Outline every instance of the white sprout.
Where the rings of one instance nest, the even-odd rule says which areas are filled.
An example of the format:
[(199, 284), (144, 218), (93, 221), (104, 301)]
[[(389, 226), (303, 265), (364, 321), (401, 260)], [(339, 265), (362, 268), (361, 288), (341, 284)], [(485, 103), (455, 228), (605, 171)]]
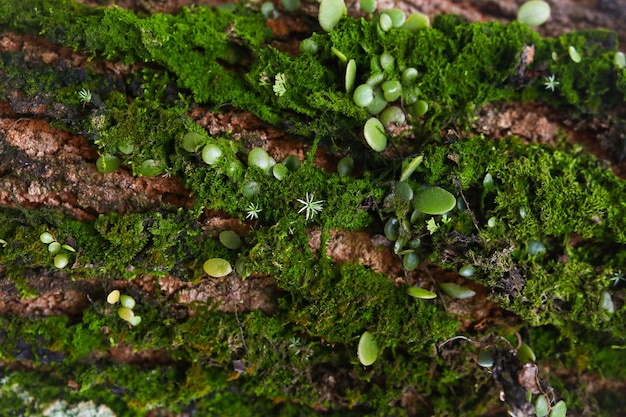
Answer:
[(258, 214), (263, 210), (258, 206), (260, 205), (251, 202), (246, 209), (247, 210), (247, 214), (246, 219), (250, 220), (254, 219), (258, 219)]
[(557, 81), (556, 80), (556, 76), (553, 74), (544, 78), (544, 82), (545, 88), (554, 92), (556, 87), (561, 83)]
[(322, 211), (323, 207), (322, 203), (325, 201), (323, 200), (314, 201), (314, 194), (310, 194), (307, 192), (304, 199), (298, 199), (296, 200), (304, 206), (297, 213), (301, 213), (305, 210), (305, 218), (307, 221), (311, 219), (318, 213)]

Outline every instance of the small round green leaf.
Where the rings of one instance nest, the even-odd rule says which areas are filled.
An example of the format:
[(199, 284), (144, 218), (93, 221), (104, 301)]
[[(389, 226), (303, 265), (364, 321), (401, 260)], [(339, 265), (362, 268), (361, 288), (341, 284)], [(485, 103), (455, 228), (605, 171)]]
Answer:
[(625, 68), (626, 66), (626, 56), (623, 52), (619, 51), (615, 53), (614, 60), (615, 64), (620, 68)]
[(299, 10), (301, 4), (301, 0), (281, 0), (281, 3), (285, 9), (286, 10), (290, 12), (295, 12)]
[(459, 271), (459, 274), (464, 277), (471, 277), (474, 273), (475, 270), (473, 266), (471, 265), (466, 265), (462, 267), (461, 267)]
[(365, 139), (368, 144), (374, 151), (379, 152), (383, 151), (387, 145), (387, 138), (382, 124), (376, 117), (372, 117), (365, 123), (364, 130), (364, 135)]
[(233, 231), (229, 230), (225, 230), (220, 233), (219, 238), (220, 241), (226, 248), (234, 250), (241, 248), (242, 244), (241, 238)]
[(268, 153), (264, 149), (260, 148), (253, 148), (248, 155), (248, 166), (255, 166), (260, 169), (264, 171), (268, 170), (270, 166), (270, 158)]
[(413, 286), (408, 288), (407, 292), (410, 296), (421, 299), (433, 299), (437, 297), (437, 294), (435, 293), (416, 286)]
[(419, 264), (419, 257), (415, 252), (411, 252), (404, 255), (403, 260), (403, 265), (404, 269), (408, 271), (412, 271), (416, 269)]
[(120, 296), (120, 302), (123, 308), (124, 307), (132, 310), (135, 307), (136, 303), (134, 298), (128, 295), (125, 294)]
[(128, 321), (132, 326), (136, 326), (140, 324), (141, 322), (141, 316), (134, 315), (131, 320), (128, 320)]
[(118, 290), (112, 290), (107, 296), (107, 302), (110, 304), (114, 304), (118, 302), (120, 298), (120, 291)]
[(544, 24), (550, 17), (551, 12), (549, 4), (547, 2), (539, 0), (532, 0), (526, 2), (518, 9), (517, 20), (530, 26), (538, 26)]
[(384, 13), (380, 15), (378, 24), (380, 28), (383, 32), (386, 32), (390, 30), (393, 25), (391, 17), (388, 15)]
[(418, 73), (417, 69), (412, 67), (410, 67), (405, 69), (402, 73), (401, 77), (401, 81), (403, 85), (408, 86), (412, 85), (415, 81), (417, 79)]
[(440, 286), (443, 291), (448, 295), (454, 298), (460, 299), (464, 299), (472, 297), (475, 295), (475, 292), (469, 289), (454, 283), (441, 283)]
[(566, 403), (562, 400), (559, 400), (554, 406), (550, 414), (550, 417), (566, 417), (567, 409)]
[(350, 175), (354, 168), (354, 159), (348, 156), (343, 158), (338, 162), (337, 166), (337, 170), (340, 176), (346, 176)]
[(414, 208), (425, 214), (438, 215), (446, 213), (456, 206), (456, 198), (449, 192), (439, 187), (434, 186), (417, 192), (413, 200), (413, 204)]
[(219, 160), (223, 153), (220, 147), (214, 143), (206, 144), (202, 150), (202, 158), (205, 163), (209, 165), (213, 165)]
[(369, 366), (373, 364), (377, 359), (379, 350), (376, 342), (373, 336), (369, 331), (365, 331), (361, 336), (358, 345), (358, 357), (361, 364), (365, 366)]
[(427, 102), (423, 100), (416, 100), (411, 106), (409, 110), (411, 115), (412, 115), (416, 117), (420, 117), (424, 115), (428, 111), (429, 107), (429, 106)]
[(128, 322), (129, 322), (134, 319), (134, 315), (133, 310), (125, 307), (120, 307), (117, 311), (119, 317)]
[(548, 414), (549, 410), (549, 404), (545, 396), (544, 395), (540, 395), (537, 399), (535, 403), (535, 412), (537, 417), (544, 417)]
[(69, 261), (69, 256), (65, 253), (58, 253), (54, 258), (54, 266), (59, 269), (63, 269), (64, 268), (68, 265)]
[(48, 246), (48, 250), (50, 254), (54, 255), (58, 254), (61, 250), (61, 244), (55, 241), (52, 241)]
[(478, 354), (477, 361), (479, 365), (484, 367), (489, 368), (493, 366), (493, 358), (489, 349), (481, 349)]
[(103, 174), (110, 173), (114, 172), (121, 164), (121, 160), (117, 157), (112, 155), (107, 154), (99, 157), (96, 162), (96, 166), (98, 171)]
[(399, 220), (395, 217), (390, 217), (386, 223), (383, 230), (386, 238), (392, 241), (396, 241), (399, 237), (400, 224)]
[(362, 84), (355, 88), (353, 95), (353, 100), (357, 106), (362, 107), (366, 107), (371, 104), (374, 98), (374, 92), (372, 87), (368, 84)]
[(394, 101), (401, 97), (402, 91), (402, 86), (401, 81), (391, 80), (383, 82), (381, 88), (382, 88), (384, 97), (386, 101), (390, 102)]
[(53, 242), (54, 242), (54, 237), (48, 232), (43, 232), (40, 236), (40, 241), (45, 244), (49, 244)]
[(409, 31), (414, 33), (422, 29), (430, 27), (430, 21), (427, 15), (420, 13), (414, 13), (409, 15), (404, 23), (401, 28)]
[(360, 0), (359, 3), (360, 9), (365, 13), (373, 13), (376, 9), (376, 0)]
[(158, 175), (164, 170), (164, 165), (159, 161), (152, 159), (147, 160), (143, 161), (138, 170), (139, 175), (146, 177), (153, 177)]
[(526, 343), (522, 342), (522, 343), (517, 351), (517, 356), (521, 363), (535, 362), (536, 360), (536, 356), (533, 350)]
[(232, 272), (232, 267), (228, 261), (224, 259), (220, 258), (213, 258), (206, 261), (203, 265), (204, 270), (209, 276), (219, 278), (227, 275)]
[(181, 147), (190, 153), (197, 152), (204, 144), (205, 140), (201, 134), (193, 131), (185, 134), (183, 137)]
[(406, 15), (403, 10), (397, 9), (384, 9), (380, 12), (390, 16), (392, 22), (392, 26), (395, 28), (399, 28), (400, 27), (405, 23), (406, 19)]
[(398, 125), (403, 124), (406, 120), (405, 114), (401, 108), (397, 106), (389, 106), (382, 111), (379, 116), (379, 119), (384, 126), (387, 126), (393, 123)]
[(343, 0), (321, 0), (319, 8), (318, 16), (318, 20), (323, 30), (327, 32), (331, 31), (334, 28), (341, 18), (346, 8), (345, 4)]

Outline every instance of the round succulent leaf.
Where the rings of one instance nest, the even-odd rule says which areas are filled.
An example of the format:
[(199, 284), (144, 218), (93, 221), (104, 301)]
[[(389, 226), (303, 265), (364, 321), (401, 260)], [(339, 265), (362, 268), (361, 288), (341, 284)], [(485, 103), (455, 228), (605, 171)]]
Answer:
[(145, 177), (153, 177), (158, 175), (164, 170), (164, 165), (159, 161), (152, 159), (148, 159), (143, 161), (139, 168), (138, 174)]
[(412, 85), (416, 81), (418, 74), (418, 72), (416, 68), (410, 67), (404, 70), (401, 75), (401, 81), (403, 85), (408, 86)]
[(120, 291), (118, 290), (112, 290), (107, 296), (107, 303), (112, 304), (114, 304), (118, 302), (120, 298)]
[(536, 399), (535, 404), (535, 411), (536, 417), (544, 417), (548, 414), (549, 410), (549, 404), (545, 396), (541, 395)]
[(384, 126), (387, 126), (393, 123), (398, 125), (402, 124), (406, 121), (406, 117), (404, 111), (400, 107), (396, 106), (389, 106), (383, 110), (379, 115), (379, 119)]
[(124, 320), (128, 322), (130, 322), (134, 317), (134, 312), (130, 309), (126, 307), (120, 307), (117, 311), (119, 317)]
[(536, 356), (533, 350), (524, 342), (522, 342), (522, 343), (517, 351), (517, 356), (521, 363), (535, 362), (536, 360)]
[(413, 207), (423, 213), (433, 215), (438, 215), (446, 213), (456, 206), (456, 198), (449, 192), (439, 187), (435, 186), (417, 192), (413, 200)]
[(203, 269), (209, 276), (219, 278), (227, 275), (232, 272), (232, 267), (230, 263), (226, 260), (221, 258), (212, 258), (203, 263)]
[(380, 28), (383, 32), (386, 32), (390, 30), (393, 25), (392, 18), (388, 15), (384, 13), (380, 15), (378, 24)]
[(384, 127), (378, 118), (373, 117), (368, 119), (364, 127), (364, 135), (365, 139), (368, 144), (374, 151), (379, 152), (383, 151), (387, 145), (387, 139), (386, 135), (384, 131)]
[(415, 286), (413, 286), (408, 288), (407, 292), (410, 296), (421, 299), (433, 299), (437, 297), (437, 294), (428, 290)]
[(566, 417), (567, 412), (567, 408), (566, 404), (563, 400), (559, 400), (552, 408), (550, 415), (550, 417)]
[(384, 233), (386, 238), (392, 241), (396, 241), (399, 238), (400, 224), (399, 220), (395, 217), (391, 217), (385, 224), (384, 229)]
[(413, 190), (409, 184), (405, 182), (401, 181), (396, 183), (394, 187), (394, 193), (395, 197), (401, 200), (409, 202), (413, 199), (414, 194)]
[(120, 296), (120, 302), (122, 306), (129, 309), (133, 309), (135, 307), (136, 303), (135, 299), (128, 295), (124, 294)]
[(132, 319), (128, 320), (128, 321), (132, 326), (136, 326), (140, 324), (141, 322), (141, 316), (135, 315), (134, 315)]
[(248, 166), (254, 166), (264, 171), (266, 171), (270, 168), (271, 162), (269, 154), (265, 150), (261, 148), (253, 148), (248, 155)]
[(65, 253), (60, 253), (54, 256), (54, 266), (59, 269), (63, 269), (64, 268), (68, 265), (69, 261), (69, 256)]
[(414, 33), (422, 29), (430, 27), (430, 21), (428, 16), (424, 14), (417, 12), (419, 13), (413, 13), (409, 15), (404, 23), (401, 28), (409, 31)]
[(61, 250), (61, 244), (55, 241), (52, 241), (48, 246), (48, 250), (50, 254), (54, 255), (58, 254)]
[(366, 107), (371, 104), (374, 99), (374, 91), (372, 87), (368, 84), (360, 84), (354, 91), (353, 96), (353, 100), (356, 105), (360, 107)]
[(223, 153), (221, 149), (218, 145), (213, 143), (209, 143), (204, 146), (202, 150), (202, 158), (205, 163), (209, 165), (215, 164), (221, 157)]
[(581, 60), (581, 56), (574, 46), (571, 46), (571, 44), (568, 48), (568, 53), (571, 59), (574, 63), (579, 63)]
[(476, 293), (474, 291), (467, 288), (459, 285), (455, 283), (441, 283), (440, 286), (443, 292), (450, 296), (454, 298), (460, 299), (464, 299), (473, 297)]
[(348, 156), (343, 158), (338, 162), (337, 166), (337, 170), (340, 176), (347, 176), (351, 174), (354, 168), (354, 159)]
[(493, 366), (493, 358), (490, 350), (488, 349), (481, 349), (478, 354), (477, 357), (477, 362), (480, 366), (484, 367), (489, 368)]
[(365, 13), (373, 13), (376, 9), (376, 0), (360, 0), (359, 3), (360, 10), (364, 12)]
[(122, 161), (117, 157), (113, 155), (107, 154), (99, 157), (96, 161), (96, 167), (99, 172), (104, 174), (113, 172), (118, 169)]
[(550, 17), (551, 12), (549, 4), (547, 2), (539, 0), (526, 1), (518, 10), (517, 15), (517, 20), (529, 26), (538, 26), (544, 24)]
[(461, 276), (466, 277), (470, 277), (474, 275), (475, 270), (474, 266), (470, 265), (464, 265), (464, 266), (460, 268), (459, 273)]
[(225, 230), (220, 233), (219, 238), (220, 241), (226, 248), (234, 250), (241, 248), (242, 244), (241, 238), (233, 231), (229, 230)]
[(192, 131), (185, 134), (182, 139), (182, 145), (181, 143), (182, 148), (191, 153), (197, 152), (204, 144), (205, 140), (201, 134), (197, 132)]
[(54, 242), (54, 237), (48, 232), (43, 232), (40, 236), (40, 241), (45, 244), (49, 244), (53, 242)]
[(369, 366), (373, 364), (376, 360), (378, 356), (379, 350), (376, 342), (373, 335), (369, 331), (365, 331), (361, 336), (359, 340), (357, 353), (360, 363), (365, 366)]
[(379, 88), (375, 90), (374, 97), (373, 101), (366, 108), (367, 112), (372, 116), (377, 115), (387, 107), (388, 103), (385, 99), (382, 89)]
[(412, 271), (416, 269), (419, 264), (419, 256), (414, 252), (412, 251), (403, 256), (403, 265), (404, 269), (408, 271)]
[(344, 0), (321, 0), (318, 13), (318, 20), (323, 30), (327, 32), (331, 31), (337, 24), (341, 18), (346, 8)]

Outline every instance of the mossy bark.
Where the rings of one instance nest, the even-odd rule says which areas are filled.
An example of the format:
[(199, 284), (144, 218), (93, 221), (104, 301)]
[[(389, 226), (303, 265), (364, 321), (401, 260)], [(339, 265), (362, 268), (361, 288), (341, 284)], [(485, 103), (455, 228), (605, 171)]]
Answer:
[[(613, 61), (622, 32), (582, 30), (550, 39), (518, 23), (507, 23), (507, 2), (501, 3), (501, 22), (471, 23), (458, 16), (433, 16), (433, 28), (414, 33), (397, 28), (385, 33), (349, 4), (350, 13), (328, 35), (316, 28), (315, 5), (266, 21), (253, 3), (215, 9), (198, 5), (161, 14), (86, 6), (66, 0), (29, 0), (1, 6), (0, 118), (0, 407), (11, 415), (89, 409), (95, 415), (217, 414), (230, 415), (495, 415), (509, 408), (519, 415), (533, 415), (525, 394), (566, 400), (569, 415), (614, 415), (624, 408), (624, 287), (626, 183), (618, 176), (623, 159), (626, 71)], [(390, 145), (381, 154), (369, 150), (360, 130), (370, 115), (345, 93), (343, 67), (338, 52), (356, 61), (360, 83), (379, 71), (385, 79), (399, 79), (404, 68), (415, 67), (421, 75), (413, 93), (430, 105), (427, 113), (387, 129)], [(404, 180), (412, 194), (426, 185), (443, 187), (455, 196), (458, 206), (445, 217), (416, 213), (401, 176), (417, 154), (424, 158)], [(246, 155), (253, 147), (262, 147), (279, 163), (292, 154), (303, 164), (276, 177), (249, 164)], [(134, 298), (139, 324), (125, 322), (106, 296), (115, 289)], [(381, 353), (371, 367), (359, 364), (356, 345), (365, 330), (375, 338)], [(235, 272), (219, 278), (207, 277), (202, 264), (211, 257), (229, 260)], [(476, 294), (459, 300), (440, 290), (443, 282), (459, 283)], [(47, 231), (70, 264), (55, 268), (54, 254), (39, 237)], [(119, 158), (122, 167), (109, 174), (98, 173), (95, 160), (102, 156)], [(348, 176), (338, 175), (335, 163), (347, 154), (355, 159), (355, 170)], [(241, 248), (227, 249), (218, 236), (229, 229), (242, 238)], [(204, 164), (200, 148), (210, 142), (222, 155), (211, 165)], [(319, 54), (298, 53), (298, 39), (308, 36), (318, 44)], [(406, 293), (412, 285), (433, 291), (435, 299), (415, 299)], [(587, 10), (588, 21), (613, 23), (605, 10)], [(585, 58), (576, 64), (566, 54), (572, 44)], [(563, 17), (540, 31), (557, 36)], [(421, 261), (417, 270), (402, 263), (408, 253)], [(392, 53), (395, 64), (380, 66), (382, 52)], [(197, 132), (198, 147), (183, 141), (188, 132)], [(537, 359), (518, 349), (522, 341), (531, 346)], [(491, 371), (477, 364), (485, 355), (493, 361)], [(409, 97), (397, 104), (409, 112)], [(559, 83), (545, 88), (552, 75)]]

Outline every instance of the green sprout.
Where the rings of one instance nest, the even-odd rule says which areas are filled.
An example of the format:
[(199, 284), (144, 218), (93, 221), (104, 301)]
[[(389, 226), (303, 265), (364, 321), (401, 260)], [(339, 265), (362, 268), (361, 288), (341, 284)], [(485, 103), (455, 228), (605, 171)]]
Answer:
[(322, 211), (323, 207), (322, 202), (323, 204), (324, 200), (320, 200), (314, 201), (314, 194), (306, 192), (305, 199), (298, 199), (296, 200), (304, 206), (297, 213), (301, 213), (305, 210), (305, 216), (306, 222), (313, 218), (316, 214)]
[(257, 203), (254, 203), (250, 202), (246, 209), (247, 215), (246, 214), (246, 219), (251, 220), (255, 219), (254, 220), (258, 219), (258, 215), (262, 210)]
[(287, 90), (285, 84), (286, 86), (286, 77), (284, 73), (278, 73), (275, 77), (275, 82), (273, 88), (274, 93), (279, 97), (284, 95)]
[(556, 76), (553, 74), (544, 78), (544, 85), (546, 89), (551, 91), (554, 92), (556, 88), (560, 83), (561, 82), (556, 81)]
[(78, 92), (79, 100), (82, 104), (83, 102), (83, 106), (91, 102), (92, 98), (92, 94), (91, 94), (90, 90), (83, 88)]

